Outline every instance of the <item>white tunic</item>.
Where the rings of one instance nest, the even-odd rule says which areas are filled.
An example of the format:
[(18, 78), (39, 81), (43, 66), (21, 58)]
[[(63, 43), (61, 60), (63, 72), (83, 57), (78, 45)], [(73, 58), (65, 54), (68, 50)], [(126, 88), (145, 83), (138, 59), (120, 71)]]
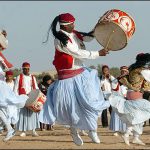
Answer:
[[(23, 74), (23, 87), (25, 90), (27, 95), (28, 94), (31, 92), (32, 88), (32, 78), (31, 74), (28, 76)], [(17, 77), (15, 81), (14, 92), (19, 95), (19, 90), (18, 92), (19, 86), (20, 75), (18, 76)], [(39, 89), (36, 81), (35, 77), (33, 77), (35, 85), (35, 88), (38, 89)]]
[(150, 82), (150, 69), (144, 69), (146, 70), (142, 70), (141, 73), (144, 78), (147, 82)]
[(12, 79), (12, 82), (6, 82), (11, 89), (14, 90), (14, 81)]
[[(97, 51), (89, 51), (85, 50), (85, 46), (84, 46), (82, 41), (78, 38), (77, 37), (74, 33), (68, 33), (62, 30), (60, 30), (64, 33), (69, 37), (71, 41), (69, 41), (66, 47), (62, 47), (60, 41), (57, 39), (54, 40), (54, 44), (56, 49), (61, 52), (63, 52), (72, 56), (73, 58), (73, 63), (72, 68), (71, 68), (68, 70), (72, 69), (72, 70), (81, 68), (82, 66), (83, 68), (83, 59), (95, 59), (99, 57), (99, 52)], [(92, 40), (93, 38), (88, 36), (84, 36), (83, 39), (86, 42), (88, 42)]]
[(110, 79), (109, 81), (109, 79), (103, 78), (102, 76), (101, 83), (101, 87), (104, 87), (104, 91), (111, 93), (112, 91), (112, 86), (110, 82), (110, 81), (111, 80), (112, 82), (115, 78), (112, 76), (110, 76)]
[[(34, 130), (37, 128), (39, 128), (38, 113), (36, 113), (26, 107), (25, 107), (21, 109), (20, 108), (19, 119), (19, 120), (17, 124), (17, 128), (19, 131), (23, 131)], [(30, 75), (26, 76), (28, 75), (23, 75), (22, 87), (25, 89), (27, 95), (28, 94), (29, 94), (32, 89), (32, 78), (31, 73)], [(14, 89), (15, 93), (19, 95), (19, 85), (20, 75), (18, 76), (17, 77), (15, 81), (15, 85)], [(35, 88), (38, 89), (38, 87), (35, 77), (33, 77), (35, 85)]]

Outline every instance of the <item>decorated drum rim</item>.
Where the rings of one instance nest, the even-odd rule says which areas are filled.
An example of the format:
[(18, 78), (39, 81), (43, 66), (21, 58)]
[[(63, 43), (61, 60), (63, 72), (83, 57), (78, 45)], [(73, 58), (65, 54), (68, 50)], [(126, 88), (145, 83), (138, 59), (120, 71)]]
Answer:
[[(113, 9), (106, 11), (103, 15), (98, 21), (99, 24), (101, 22), (105, 20), (101, 20), (103, 19), (107, 16), (105, 15), (111, 12), (113, 12), (113, 10), (119, 12), (117, 13), (122, 12), (131, 19), (132, 22), (134, 23), (132, 28), (131, 27), (130, 31), (126, 31), (127, 33), (130, 32), (133, 30), (133, 33), (132, 31), (132, 36), (129, 36), (132, 37), (133, 36), (135, 32), (136, 30), (136, 25), (134, 20), (132, 16), (132, 14), (131, 16), (128, 12), (127, 14), (126, 12), (119, 9)], [(119, 27), (123, 28), (121, 26)], [(133, 27), (134, 27), (134, 31), (133, 28)], [(118, 20), (117, 18), (116, 20)], [(127, 38), (129, 39), (131, 38)], [(111, 21), (112, 21), (112, 20), (111, 19)], [(115, 21), (114, 22), (115, 24)], [(123, 30), (124, 29), (122, 29), (122, 30)], [(128, 35), (127, 34), (127, 36), (128, 36)]]
[[(40, 90), (38, 96), (36, 99), (36, 101), (31, 102), (33, 103), (25, 104), (26, 107), (29, 107), (36, 104), (39, 98), (43, 97), (44, 96), (45, 98), (45, 99), (44, 104), (46, 100), (46, 97)], [(38, 98), (38, 99), (37, 100), (37, 98)], [(43, 99), (44, 99), (44, 98), (43, 98)]]

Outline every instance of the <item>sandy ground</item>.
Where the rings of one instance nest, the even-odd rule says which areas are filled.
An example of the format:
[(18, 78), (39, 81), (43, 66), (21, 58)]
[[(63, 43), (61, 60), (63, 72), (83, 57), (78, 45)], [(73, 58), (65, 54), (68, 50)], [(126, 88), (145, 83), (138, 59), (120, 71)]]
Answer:
[(65, 126), (55, 125), (54, 128), (56, 130), (52, 131), (36, 131), (38, 132), (40, 136), (38, 137), (32, 137), (31, 132), (28, 132), (28, 135), (25, 137), (20, 137), (19, 134), (21, 132), (17, 132), (15, 136), (9, 141), (6, 143), (2, 141), (3, 138), (6, 133), (2, 133), (4, 134), (0, 136), (0, 149), (150, 149), (150, 126), (148, 126), (148, 122), (146, 127), (144, 127), (144, 132), (141, 138), (146, 144), (145, 146), (141, 146), (134, 144), (130, 143), (132, 144), (129, 146), (125, 145), (120, 135), (117, 137), (115, 137), (111, 131), (107, 128), (102, 128), (101, 125), (99, 125), (98, 130), (98, 134), (100, 138), (101, 142), (100, 144), (96, 144), (91, 142), (91, 139), (87, 136), (82, 136), (83, 142), (84, 140), (84, 145), (82, 146), (76, 146), (73, 142), (69, 132), (69, 129), (64, 127)]

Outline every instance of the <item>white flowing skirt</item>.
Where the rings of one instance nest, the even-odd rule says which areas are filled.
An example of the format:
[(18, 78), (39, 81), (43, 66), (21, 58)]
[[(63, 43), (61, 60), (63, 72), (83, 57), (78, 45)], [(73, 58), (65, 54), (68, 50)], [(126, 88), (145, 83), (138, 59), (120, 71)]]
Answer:
[(97, 71), (93, 69), (93, 70), (89, 69), (85, 69), (81, 74), (77, 75), (74, 77), (62, 80), (58, 80), (53, 83), (49, 88), (47, 94), (47, 100), (45, 104), (44, 105), (43, 109), (40, 113), (39, 118), (40, 122), (48, 124), (53, 124), (54, 122), (65, 125), (73, 126), (82, 130), (96, 130), (97, 128), (97, 122), (99, 115), (102, 111), (110, 106), (109, 101), (105, 101), (102, 92), (100, 88), (100, 81), (98, 77)]
[(119, 96), (119, 94), (115, 92), (109, 97), (109, 99), (110, 103), (113, 109), (120, 117), (125, 122), (132, 125), (137, 124), (138, 124), (142, 123), (150, 118), (150, 102), (144, 99), (132, 100), (127, 100), (121, 96)]
[(29, 109), (25, 107), (23, 108), (21, 108), (19, 114), (19, 120), (17, 124), (17, 129), (20, 131), (27, 131), (34, 130), (38, 128), (40, 128), (39, 118), (37, 117), (39, 117), (39, 113), (36, 113)]

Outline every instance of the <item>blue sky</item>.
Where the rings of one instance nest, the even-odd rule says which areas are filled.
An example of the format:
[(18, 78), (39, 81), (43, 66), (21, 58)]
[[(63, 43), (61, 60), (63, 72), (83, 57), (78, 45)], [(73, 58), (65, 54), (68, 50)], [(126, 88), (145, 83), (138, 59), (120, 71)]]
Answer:
[[(45, 40), (47, 31), (51, 23), (55, 17), (59, 14), (67, 12), (71, 13), (75, 16), (76, 20), (75, 24), (77, 30), (87, 32), (94, 28), (98, 20), (106, 11), (114, 8), (119, 9), (128, 13), (133, 17), (136, 24), (136, 29), (135, 33), (132, 38), (124, 49), (120, 51), (112, 52), (105, 57), (101, 57), (98, 59), (85, 61), (86, 66), (93, 65), (102, 64), (106, 64), (112, 67), (114, 66), (119, 67), (122, 65), (129, 65), (134, 62), (136, 54), (143, 52), (150, 52), (149, 44), (150, 42), (150, 16), (149, 18), (150, 10), (150, 1), (19, 1), (0, 1), (0, 28), (6, 29), (8, 33), (9, 46), (7, 50), (3, 53), (14, 66), (15, 67), (20, 69), (22, 62), (27, 61), (31, 63), (31, 71), (44, 71), (49, 70), (55, 68), (52, 64), (54, 53), (53, 36), (51, 35), (47, 44), (42, 44), (42, 41)], [(98, 50), (103, 47), (95, 40), (89, 43), (85, 43), (87, 50)]]

